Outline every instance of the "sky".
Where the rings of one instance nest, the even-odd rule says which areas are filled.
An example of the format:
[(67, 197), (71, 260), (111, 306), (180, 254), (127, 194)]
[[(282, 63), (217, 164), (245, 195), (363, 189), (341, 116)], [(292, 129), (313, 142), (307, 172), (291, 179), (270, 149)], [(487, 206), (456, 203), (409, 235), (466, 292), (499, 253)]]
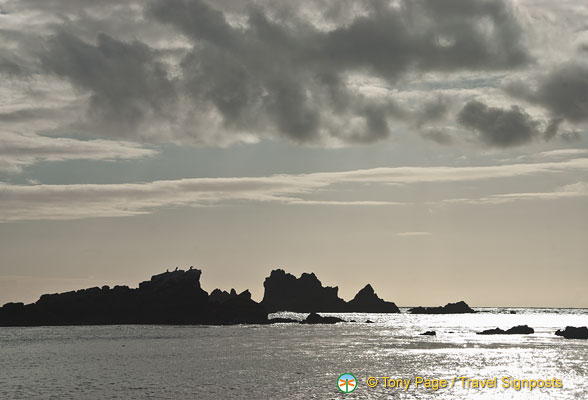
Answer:
[(173, 268), (201, 268), (203, 289), (250, 289), (256, 301), (263, 297), (263, 281), (275, 267), (292, 273), (315, 272), (324, 285), (339, 286), (339, 295), (348, 301), (368, 282), (380, 296), (401, 306), (436, 305), (462, 300), (477, 306), (588, 307), (588, 4), (581, 0), (405, 0), (305, 0), (293, 2), (212, 0), (0, 0), (0, 302), (35, 302), (40, 295), (108, 284), (136, 285), (152, 275)]

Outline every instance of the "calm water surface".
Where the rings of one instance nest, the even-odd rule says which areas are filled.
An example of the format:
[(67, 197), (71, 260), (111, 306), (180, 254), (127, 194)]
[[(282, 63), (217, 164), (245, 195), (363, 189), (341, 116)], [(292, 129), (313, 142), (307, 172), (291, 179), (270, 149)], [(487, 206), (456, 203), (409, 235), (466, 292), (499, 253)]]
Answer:
[[(480, 313), (473, 315), (434, 315), (333, 314), (358, 323), (310, 326), (294, 324), (280, 324), (268, 326), (189, 327), (181, 326), (131, 326), (0, 328), (0, 399), (276, 399), (365, 399), (494, 399), (588, 399), (588, 341), (563, 339), (554, 335), (554, 331), (567, 325), (588, 326), (588, 310), (554, 309), (517, 309), (514, 315), (503, 309), (481, 309)], [(455, 375), (481, 379), (498, 377), (498, 388), (462, 388), (458, 380), (453, 387), (436, 391), (414, 386), (415, 376), (452, 380)], [(564, 384), (562, 389), (507, 389), (500, 387), (503, 376), (515, 379), (560, 379)], [(479, 330), (497, 327), (506, 328), (525, 323), (536, 330), (534, 335), (482, 336), (474, 334)], [(367, 377), (411, 378), (413, 382), (407, 390), (384, 387), (382, 383), (372, 389), (366, 385)], [(336, 385), (337, 377), (346, 371), (357, 376), (358, 387), (352, 394), (339, 393)], [(436, 330), (436, 338), (417, 335), (425, 330)], [(304, 318), (304, 314), (280, 313), (277, 315)], [(373, 324), (364, 323), (369, 318)]]

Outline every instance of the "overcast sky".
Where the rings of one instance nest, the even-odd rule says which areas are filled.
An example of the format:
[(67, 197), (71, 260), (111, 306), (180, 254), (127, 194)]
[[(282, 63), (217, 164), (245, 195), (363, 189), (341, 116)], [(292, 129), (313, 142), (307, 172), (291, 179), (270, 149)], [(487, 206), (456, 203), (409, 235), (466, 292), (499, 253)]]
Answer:
[(438, 305), (463, 299), (473, 306), (588, 306), (588, 4), (581, 0), (548, 1), (422, 0), (399, 1), (307, 0), (293, 2), (214, 0), (101, 1), (85, 0), (0, 0), (0, 301), (34, 301), (42, 294), (106, 284), (134, 284), (168, 268), (201, 267), (204, 290), (249, 288), (258, 301), (263, 296), (263, 279), (278, 267), (295, 274), (314, 271), (325, 284), (339, 285), (341, 297), (349, 299), (368, 282), (381, 297), (401, 305)]

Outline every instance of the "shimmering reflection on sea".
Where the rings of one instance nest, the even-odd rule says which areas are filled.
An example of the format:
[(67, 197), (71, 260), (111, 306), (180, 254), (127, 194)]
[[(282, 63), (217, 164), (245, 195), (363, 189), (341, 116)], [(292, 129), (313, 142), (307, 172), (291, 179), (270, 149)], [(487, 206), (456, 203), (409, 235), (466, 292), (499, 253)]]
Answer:
[[(313, 326), (293, 324), (263, 326), (192, 327), (186, 326), (131, 326), (0, 328), (0, 399), (114, 399), (233, 399), (327, 399), (331, 398), (452, 399), (588, 399), (588, 341), (568, 340), (555, 336), (554, 331), (567, 325), (588, 326), (588, 310), (548, 309), (515, 309), (516, 315), (501, 309), (485, 309), (474, 315), (424, 315), (340, 314), (344, 319), (359, 321), (355, 323)], [(455, 375), (484, 379), (498, 377), (499, 388), (465, 389), (459, 384), (437, 392), (412, 386), (407, 390), (365, 386), (368, 376), (404, 378), (422, 377), (452, 379)], [(564, 387), (560, 389), (502, 389), (500, 379), (504, 376), (520, 379), (561, 379)], [(528, 336), (479, 336), (475, 331), (497, 327), (505, 328), (526, 323), (537, 332)], [(337, 377), (344, 372), (354, 373), (359, 383), (357, 389), (349, 394), (339, 393), (336, 384)], [(419, 336), (425, 330), (436, 330), (437, 337)], [(279, 313), (280, 316), (303, 318), (303, 314)], [(364, 323), (369, 318), (374, 324)]]

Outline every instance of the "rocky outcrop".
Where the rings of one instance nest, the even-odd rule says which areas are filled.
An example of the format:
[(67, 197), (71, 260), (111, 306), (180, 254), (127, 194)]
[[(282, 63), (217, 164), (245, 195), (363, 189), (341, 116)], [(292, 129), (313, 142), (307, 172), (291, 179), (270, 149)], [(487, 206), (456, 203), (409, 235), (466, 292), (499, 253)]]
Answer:
[(283, 311), (302, 312), (313, 312), (317, 311), (328, 312), (354, 312), (377, 313), (396, 313), (400, 312), (397, 306), (392, 302), (387, 302), (379, 298), (369, 284), (359, 291), (352, 301), (346, 302), (338, 296), (338, 287), (324, 287), (314, 273), (303, 273), (299, 279), (283, 270), (279, 269), (272, 271), (269, 277), (265, 279), (264, 284), (265, 291), (262, 303), (269, 312)]
[(471, 309), (464, 301), (460, 301), (456, 303), (449, 303), (444, 306), (432, 307), (418, 307), (410, 309), (408, 313), (415, 314), (452, 314), (473, 313), (477, 312)]
[(485, 330), (481, 332), (477, 332), (477, 334), (482, 335), (486, 335), (519, 334), (534, 334), (534, 329), (526, 325), (520, 325), (511, 328), (505, 331), (499, 328)]
[(333, 324), (341, 322), (345, 322), (345, 321), (337, 317), (331, 316), (322, 316), (316, 313), (311, 313), (306, 319), (301, 322), (303, 324)]
[(227, 300), (219, 304), (210, 302), (208, 294), (200, 286), (201, 270), (191, 269), (186, 271), (180, 270), (154, 275), (149, 281), (141, 282), (136, 290), (125, 286), (116, 286), (112, 289), (107, 286), (97, 287), (64, 293), (43, 295), (36, 303), (25, 305), (21, 303), (8, 303), (0, 309), (0, 326), (78, 325), (115, 324), (222, 324), (245, 323), (267, 323), (267, 311), (260, 305), (252, 300), (248, 291)]
[(348, 312), (379, 313), (399, 313), (400, 311), (394, 302), (387, 302), (377, 296), (370, 284), (367, 284), (364, 288), (359, 291), (353, 299), (346, 304), (345, 310)]
[(422, 333), (419, 335), (426, 336), (436, 336), (436, 332), (434, 331), (427, 331)]
[(297, 323), (301, 322), (295, 319), (278, 317), (277, 318), (273, 318), (268, 320), (268, 323), (272, 324), (277, 323)]
[(316, 311), (331, 312), (339, 312), (343, 311), (345, 305), (345, 301), (338, 297), (338, 287), (323, 287), (321, 283), (314, 273), (304, 273), (298, 278), (280, 269), (271, 272), (264, 282), (264, 296), (261, 304), (263, 304), (269, 312), (283, 311), (304, 312), (312, 312)]
[(231, 289), (231, 291), (230, 292), (222, 291), (219, 289), (215, 289), (210, 293), (209, 298), (209, 302), (218, 304), (223, 303), (228, 300), (237, 297), (237, 293), (236, 293), (235, 289)]
[(212, 307), (211, 314), (213, 317), (213, 323), (218, 324), (249, 324), (253, 323), (258, 324), (268, 323), (267, 312), (263, 306), (263, 305), (252, 300), (249, 290), (246, 290), (235, 296), (230, 297), (229, 299)]
[(556, 330), (555, 335), (563, 337), (567, 339), (588, 339), (588, 327), (584, 326), (585, 327), (576, 327), (568, 326), (563, 330)]

